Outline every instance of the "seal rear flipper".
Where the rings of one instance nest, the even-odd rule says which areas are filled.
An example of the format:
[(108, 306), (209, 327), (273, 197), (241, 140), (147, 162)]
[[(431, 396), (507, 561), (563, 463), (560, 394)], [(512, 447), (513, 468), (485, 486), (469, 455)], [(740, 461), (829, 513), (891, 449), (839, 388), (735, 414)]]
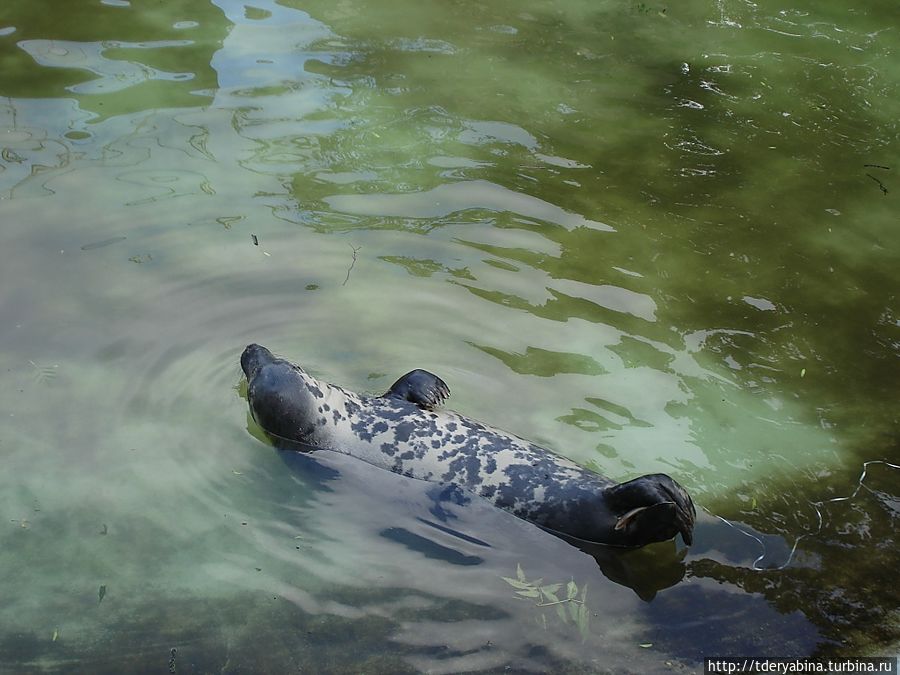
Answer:
[(445, 382), (435, 375), (424, 370), (416, 369), (399, 378), (383, 396), (387, 398), (393, 398), (412, 402), (423, 409), (430, 410), (436, 407), (449, 397), (450, 391)]
[(691, 498), (684, 488), (666, 474), (649, 474), (609, 488), (605, 491), (607, 503), (617, 516), (615, 531), (622, 531), (637, 540), (637, 545), (668, 539), (680, 532), (687, 545), (691, 545), (696, 511)]

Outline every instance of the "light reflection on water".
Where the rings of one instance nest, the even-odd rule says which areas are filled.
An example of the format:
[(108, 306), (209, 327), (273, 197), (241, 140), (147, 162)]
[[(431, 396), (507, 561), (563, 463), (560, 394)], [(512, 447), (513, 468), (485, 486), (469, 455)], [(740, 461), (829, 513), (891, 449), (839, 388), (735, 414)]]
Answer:
[[(4, 427), (0, 434), (3, 565), (0, 653), (2, 668), (103, 672), (188, 665), (200, 670), (429, 671), (695, 668), (705, 654), (883, 653), (895, 640), (896, 472), (873, 464), (864, 489), (848, 501), (866, 458), (896, 459), (897, 263), (888, 230), (894, 159), (886, 138), (897, 113), (894, 71), (884, 69), (893, 37), (869, 30), (873, 15), (816, 6), (811, 17), (747, 5), (669, 7), (467, 7), (465, 12), (417, 5), (360, 6), (345, 0), (328, 4), (216, 3), (139, 12), (138, 3), (74, 4), (66, 26), (15, 9), (12, 32), (0, 29), (0, 167), (0, 289)], [(619, 480), (663, 470), (686, 484), (702, 509), (693, 548), (669, 543), (630, 553), (584, 552), (486, 505), (335, 457), (290, 458), (261, 443), (242, 398), (237, 356), (247, 342), (260, 341), (332, 382), (377, 394), (413, 366), (433, 369), (452, 385), (452, 408), (545, 445)], [(588, 587), (589, 627), (515, 592), (518, 566), (529, 579)]]

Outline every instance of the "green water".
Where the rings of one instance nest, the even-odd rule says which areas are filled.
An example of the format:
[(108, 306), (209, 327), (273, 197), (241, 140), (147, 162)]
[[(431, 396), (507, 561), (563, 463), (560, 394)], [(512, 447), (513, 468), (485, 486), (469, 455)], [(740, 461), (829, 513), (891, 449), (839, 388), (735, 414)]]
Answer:
[[(896, 655), (900, 633), (897, 592), (900, 439), (900, 259), (897, 232), (900, 13), (894, 3), (606, 2), (523, 3), (319, 2), (6, 2), (0, 12), (0, 392), (0, 672), (657, 672), (701, 670), (704, 655)], [(688, 488), (701, 510), (694, 547), (669, 543), (622, 555), (588, 554), (480, 502), (458, 504), (423, 485), (331, 456), (314, 463), (278, 456), (248, 418), (237, 357), (254, 340), (351, 389), (379, 393), (404, 371), (421, 366), (442, 375), (453, 391), (449, 407), (552, 448), (617, 480), (664, 470)], [(528, 582), (576, 584), (590, 618), (579, 618), (576, 603), (541, 607), (508, 582), (520, 569)]]

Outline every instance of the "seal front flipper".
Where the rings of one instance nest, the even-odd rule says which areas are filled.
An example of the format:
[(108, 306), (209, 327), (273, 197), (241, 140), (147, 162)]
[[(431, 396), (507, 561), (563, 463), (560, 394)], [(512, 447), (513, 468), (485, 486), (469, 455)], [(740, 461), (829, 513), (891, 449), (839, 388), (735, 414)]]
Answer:
[(692, 500), (684, 488), (666, 474), (651, 474), (608, 488), (604, 493), (608, 507), (618, 516), (614, 529), (648, 541), (660, 541), (671, 538), (680, 532), (687, 545), (691, 545), (693, 529), (696, 513)]
[(431, 373), (420, 369), (416, 369), (406, 374), (397, 380), (382, 397), (409, 401), (426, 410), (430, 410), (436, 407), (449, 397), (450, 393), (449, 388), (443, 380)]

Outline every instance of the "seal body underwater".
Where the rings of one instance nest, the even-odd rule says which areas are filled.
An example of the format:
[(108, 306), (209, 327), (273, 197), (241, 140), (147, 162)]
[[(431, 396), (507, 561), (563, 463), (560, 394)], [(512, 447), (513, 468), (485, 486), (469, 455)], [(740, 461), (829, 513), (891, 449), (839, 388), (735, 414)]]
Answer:
[(414, 370), (400, 378), (384, 396), (366, 397), (321, 381), (261, 346), (251, 343), (241, 355), (241, 365), (248, 382), (248, 399), (252, 417), (272, 438), (300, 445), (310, 450), (321, 449), (339, 452), (406, 476), (439, 483), (456, 485), (548, 530), (581, 540), (631, 548), (669, 539), (679, 533), (690, 546), (696, 512), (689, 494), (666, 474), (651, 474), (618, 484), (528, 441), (455, 413), (436, 409), (449, 395), (449, 388), (440, 378), (423, 370)]

